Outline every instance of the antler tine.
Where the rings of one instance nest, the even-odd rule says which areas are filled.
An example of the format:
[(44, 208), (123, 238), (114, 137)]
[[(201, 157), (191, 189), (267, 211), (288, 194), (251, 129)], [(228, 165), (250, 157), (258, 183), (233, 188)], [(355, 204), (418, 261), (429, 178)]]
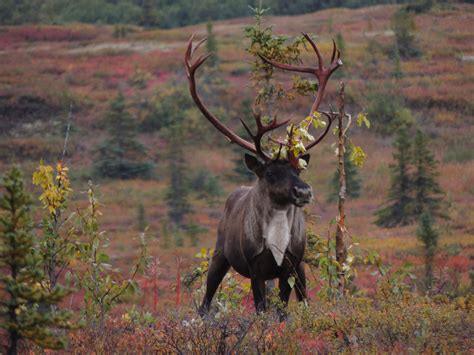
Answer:
[(185, 53), (185, 64), (186, 74), (189, 80), (191, 74), (192, 75), (193, 75), (197, 68), (201, 66), (213, 53), (209, 53), (201, 56), (192, 64), (191, 63), (192, 58), (197, 49), (207, 40), (207, 37), (206, 37), (199, 41), (197, 45), (193, 48), (192, 43), (193, 37), (194, 39), (194, 34), (193, 34), (190, 39), (188, 43), (187, 49)]
[(332, 112), (330, 113), (324, 112), (320, 112), (323, 114), (327, 117), (328, 121), (326, 128), (322, 134), (316, 139), (305, 147), (305, 149), (306, 151), (310, 149), (322, 141), (329, 131), (332, 123), (334, 121), (334, 117)]
[(315, 43), (310, 37), (307, 33), (303, 32), (302, 35), (305, 37), (312, 47), (317, 56), (318, 60), (318, 66), (319, 70), (322, 70), (323, 68), (323, 62), (322, 57), (320, 53), (319, 49)]
[(302, 34), (307, 41), (309, 42), (317, 57), (318, 63), (317, 67), (303, 67), (280, 63), (274, 61), (267, 58), (260, 54), (259, 57), (266, 63), (281, 69), (290, 71), (313, 74), (317, 78), (319, 86), (318, 91), (310, 112), (310, 116), (316, 111), (317, 111), (321, 102), (328, 79), (332, 74), (342, 63), (340, 59), (340, 52), (337, 48), (335, 41), (333, 39), (333, 49), (331, 59), (331, 64), (327, 67), (325, 67), (323, 61), (320, 50), (316, 44), (307, 33), (303, 32)]
[(252, 112), (257, 125), (257, 128), (260, 130), (262, 127), (263, 126), (261, 118), (261, 111), (259, 110), (257, 111), (254, 106), (252, 109)]
[(240, 119), (241, 122), (249, 136), (250, 136), (253, 140), (255, 136), (253, 134), (251, 130), (247, 124), (243, 119)]
[(276, 62), (267, 58), (260, 54), (257, 55), (261, 58), (261, 60), (268, 64), (283, 70), (285, 70), (304, 73), (314, 74), (314, 68), (308, 67), (295, 66)]
[(192, 51), (191, 54), (191, 58), (194, 54), (199, 48), (202, 44), (208, 40), (208, 39), (207, 35), (206, 37), (202, 38), (196, 45)]
[(266, 125), (262, 123), (262, 119), (261, 112), (254, 109), (253, 107), (253, 113), (257, 127), (257, 131), (254, 135), (249, 127), (246, 122), (241, 119), (241, 122), (247, 132), (254, 142), (255, 148), (257, 153), (260, 157), (266, 161), (271, 160), (271, 157), (262, 150), (261, 145), (261, 141), (264, 135), (269, 132), (277, 129), (287, 124), (289, 121), (289, 119), (278, 123), (276, 115), (274, 117), (271, 122)]
[(334, 62), (335, 57), (336, 53), (336, 44), (334, 39), (332, 39), (333, 45), (333, 49), (331, 57), (331, 62)]
[(201, 56), (193, 63), (191, 58), (200, 45), (205, 42), (206, 38), (199, 41), (194, 50), (192, 44), (195, 35), (192, 35), (189, 40), (184, 59), (185, 69), (189, 84), (190, 93), (195, 103), (201, 112), (215, 128), (221, 132), (231, 143), (235, 143), (247, 150), (257, 155), (257, 151), (255, 145), (248, 141), (243, 139), (229, 129), (213, 114), (209, 110), (204, 104), (197, 92), (195, 76), (196, 71), (213, 53), (209, 53)]

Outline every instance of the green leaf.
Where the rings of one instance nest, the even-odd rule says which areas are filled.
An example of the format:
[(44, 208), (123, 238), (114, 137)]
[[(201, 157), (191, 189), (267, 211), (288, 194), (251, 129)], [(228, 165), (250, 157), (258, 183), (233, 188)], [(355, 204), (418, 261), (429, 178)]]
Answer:
[(360, 126), (364, 123), (367, 128), (370, 128), (371, 123), (370, 122), (368, 119), (366, 114), (360, 113), (357, 116), (356, 121), (358, 126)]
[(367, 156), (360, 146), (358, 146), (352, 145), (352, 151), (351, 149), (350, 159), (357, 167), (361, 168), (363, 165), (365, 161), (366, 156)]
[(293, 289), (295, 284), (296, 280), (294, 276), (290, 276), (287, 281), (291, 289)]

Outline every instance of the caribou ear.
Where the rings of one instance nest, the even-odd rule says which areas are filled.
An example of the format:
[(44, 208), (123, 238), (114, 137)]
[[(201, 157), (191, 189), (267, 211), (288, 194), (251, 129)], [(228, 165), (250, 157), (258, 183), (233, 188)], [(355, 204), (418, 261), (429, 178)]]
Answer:
[(301, 156), (300, 159), (303, 159), (306, 163), (308, 166), (310, 159), (310, 154), (305, 154)]
[(259, 173), (264, 164), (263, 164), (255, 157), (249, 154), (245, 154), (245, 164), (247, 168), (248, 169), (253, 172), (258, 176), (259, 176)]

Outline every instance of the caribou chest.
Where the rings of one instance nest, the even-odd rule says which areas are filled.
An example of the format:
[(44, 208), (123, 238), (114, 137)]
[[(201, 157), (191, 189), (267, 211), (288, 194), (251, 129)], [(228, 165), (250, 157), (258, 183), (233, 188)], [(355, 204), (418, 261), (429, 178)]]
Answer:
[(264, 225), (263, 232), (266, 247), (271, 251), (278, 266), (281, 266), (285, 253), (290, 241), (291, 223), (288, 216), (287, 210), (273, 210), (268, 220)]

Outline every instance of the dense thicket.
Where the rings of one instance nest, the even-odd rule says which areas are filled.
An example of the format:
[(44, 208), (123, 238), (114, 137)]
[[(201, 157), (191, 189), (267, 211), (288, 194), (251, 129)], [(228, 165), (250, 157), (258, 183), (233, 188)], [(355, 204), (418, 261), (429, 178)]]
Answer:
[[(164, 28), (169, 28), (183, 26), (211, 20), (218, 20), (246, 16), (250, 14), (248, 6), (255, 6), (256, 0), (204, 0), (200, 1), (176, 0), (5, 0), (0, 2), (0, 25), (12, 25), (26, 23), (59, 23), (70, 22), (105, 23), (110, 24), (125, 23)], [(397, 3), (403, 3), (407, 0), (325, 0), (321, 1), (309, 0), (295, 0), (290, 2), (282, 0), (265, 0), (262, 6), (271, 8), (271, 14), (278, 15), (293, 15), (311, 12), (330, 7), (360, 7), (378, 4)]]

